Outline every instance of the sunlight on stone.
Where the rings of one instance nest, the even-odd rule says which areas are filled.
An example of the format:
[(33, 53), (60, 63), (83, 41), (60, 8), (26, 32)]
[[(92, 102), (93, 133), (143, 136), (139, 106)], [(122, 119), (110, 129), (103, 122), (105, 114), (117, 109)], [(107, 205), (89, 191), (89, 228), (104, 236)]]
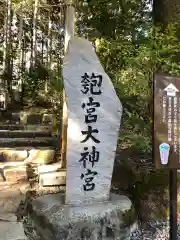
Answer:
[(68, 138), (69, 138), (75, 141), (81, 141), (82, 139), (81, 130), (79, 124), (73, 120), (69, 119), (68, 122)]

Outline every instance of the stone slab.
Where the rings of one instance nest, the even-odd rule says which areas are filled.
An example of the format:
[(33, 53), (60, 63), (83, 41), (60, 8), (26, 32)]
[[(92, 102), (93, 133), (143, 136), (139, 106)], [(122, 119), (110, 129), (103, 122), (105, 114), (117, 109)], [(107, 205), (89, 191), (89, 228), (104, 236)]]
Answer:
[(18, 150), (6, 149), (1, 149), (0, 152), (0, 162), (17, 162), (24, 161), (28, 156), (28, 152), (26, 150), (22, 151)]
[(5, 169), (13, 167), (19, 167), (24, 166), (27, 164), (23, 162), (0, 162), (0, 169)]
[(57, 171), (57, 172), (41, 173), (39, 176), (39, 182), (40, 186), (54, 186), (65, 185), (66, 183), (66, 172), (64, 171)]
[(24, 229), (22, 223), (20, 222), (0, 222), (0, 240), (27, 240), (27, 239), (24, 233)]
[[(0, 183), (0, 194), (1, 192), (0, 199), (0, 213), (16, 213), (18, 207), (21, 201), (24, 201), (26, 191), (30, 188), (28, 184), (29, 183), (20, 183), (8, 182), (10, 183), (4, 182), (6, 183)], [(24, 188), (23, 190), (22, 192), (22, 188)]]
[(38, 166), (38, 172), (39, 174), (44, 173), (59, 171), (59, 170), (66, 171), (66, 169), (63, 170), (60, 162), (56, 162), (58, 163), (48, 164)]
[(33, 148), (36, 147), (46, 147), (53, 146), (53, 144), (56, 145), (57, 138), (53, 137), (43, 137), (39, 138), (41, 137), (37, 138), (0, 138), (0, 146), (1, 148), (5, 148), (9, 147), (11, 148), (24, 147), (24, 149), (28, 146)]
[(18, 166), (20, 167), (15, 167), (5, 168), (4, 171), (4, 175), (6, 179), (6, 181), (16, 182), (15, 183), (19, 181), (28, 181), (27, 171), (26, 166)]
[(67, 149), (67, 177), (66, 204), (76, 204), (108, 200), (109, 196), (113, 168), (117, 142), (119, 131), (122, 112), (122, 106), (117, 96), (111, 80), (105, 72), (97, 56), (91, 43), (83, 38), (72, 37), (69, 42), (68, 50), (64, 59), (63, 70), (63, 75), (68, 111)]
[(49, 164), (53, 162), (55, 155), (55, 151), (50, 149), (45, 150), (39, 149), (33, 149), (29, 151), (29, 155), (27, 159), (24, 161), (27, 163), (46, 164)]
[(50, 195), (42, 196), (32, 201), (29, 205), (29, 209), (32, 209), (29, 213), (29, 217), (31, 220), (33, 228), (37, 235), (43, 240), (47, 240), (51, 239), (56, 240), (62, 239), (60, 240), (130, 240), (130, 227), (125, 227), (124, 222), (123, 214), (126, 214), (128, 210), (130, 210), (132, 206), (131, 202), (126, 196), (122, 196), (113, 194), (110, 197), (110, 201), (102, 203), (90, 204), (78, 206), (72, 206), (64, 204), (64, 194), (56, 194), (54, 195)]
[(43, 114), (42, 122), (46, 124), (52, 124), (53, 122), (53, 116), (54, 118), (53, 114)]

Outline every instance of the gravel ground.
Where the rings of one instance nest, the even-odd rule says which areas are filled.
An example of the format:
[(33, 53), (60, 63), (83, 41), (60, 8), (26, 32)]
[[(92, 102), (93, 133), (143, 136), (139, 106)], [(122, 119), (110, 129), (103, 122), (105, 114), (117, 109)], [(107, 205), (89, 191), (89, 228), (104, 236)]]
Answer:
[[(154, 221), (150, 222), (142, 223), (140, 224), (142, 225), (135, 229), (134, 227), (133, 230), (131, 234), (130, 240), (169, 240), (169, 222), (167, 221)], [(32, 226), (31, 220), (28, 218), (24, 218), (24, 222), (23, 222), (25, 234), (27, 236), (28, 240), (41, 240), (41, 237), (37, 236)], [(178, 229), (177, 240), (180, 240), (180, 221), (178, 224)]]
[[(131, 233), (131, 236), (130, 240), (169, 240), (169, 222), (167, 221), (152, 221), (150, 222), (142, 223), (140, 227), (139, 225), (139, 228), (135, 230)], [(180, 240), (180, 222), (178, 222), (177, 240)]]

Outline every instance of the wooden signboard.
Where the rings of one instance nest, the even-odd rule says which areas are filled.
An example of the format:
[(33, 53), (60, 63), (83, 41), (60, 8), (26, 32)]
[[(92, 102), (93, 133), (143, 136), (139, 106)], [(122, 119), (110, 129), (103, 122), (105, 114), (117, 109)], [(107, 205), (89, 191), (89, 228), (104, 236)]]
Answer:
[(154, 156), (156, 168), (180, 169), (180, 77), (176, 77), (162, 74), (155, 74), (154, 77), (154, 126), (153, 130), (154, 132), (153, 136), (154, 152)]

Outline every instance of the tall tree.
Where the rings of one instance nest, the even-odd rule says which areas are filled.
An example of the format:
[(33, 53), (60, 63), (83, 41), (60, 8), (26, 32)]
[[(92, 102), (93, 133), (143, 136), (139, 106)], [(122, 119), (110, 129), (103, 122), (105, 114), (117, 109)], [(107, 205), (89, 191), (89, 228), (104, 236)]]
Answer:
[(48, 74), (49, 76), (45, 85), (45, 92), (48, 92), (48, 82), (52, 81), (51, 80), (52, 68), (51, 70), (52, 66), (52, 24), (51, 15), (51, 11), (49, 11), (48, 16), (48, 34), (47, 38), (48, 36), (47, 47), (47, 62)]
[[(7, 88), (8, 92), (8, 93), (11, 98), (12, 96), (12, 40), (11, 38), (12, 34), (11, 30), (12, 12), (12, 4), (11, 0), (7, 0), (6, 3), (5, 19), (4, 34), (4, 49), (3, 66), (4, 74), (3, 72), (4, 83), (5, 91), (5, 93)], [(5, 97), (7, 103), (7, 94)]]
[(34, 0), (34, 6), (33, 21), (32, 28), (33, 26), (32, 32), (33, 30), (32, 35), (32, 39), (31, 54), (31, 68), (33, 68), (35, 63), (36, 57), (36, 41), (37, 25), (37, 20), (38, 6), (39, 0)]
[[(64, 43), (65, 48), (65, 52), (66, 52), (68, 47), (68, 43), (70, 39), (74, 34), (75, 22), (75, 9), (73, 5), (73, 1), (67, 1), (66, 11), (65, 18), (65, 45)], [(62, 133), (62, 144), (61, 148), (62, 152), (62, 167), (65, 167), (66, 165), (66, 157), (67, 141), (67, 137), (68, 119), (68, 115), (66, 99), (65, 92), (63, 92), (63, 114)]]
[(174, 24), (177, 23), (177, 24), (180, 23), (180, 1), (178, 0), (154, 0), (153, 5), (153, 10), (154, 20), (156, 24), (162, 24), (165, 26), (170, 23)]
[(16, 96), (14, 96), (15, 100), (18, 101), (20, 100), (20, 92), (22, 92), (22, 83), (23, 85), (22, 80), (23, 82), (22, 77), (22, 73), (23, 57), (23, 53), (24, 55), (23, 50), (23, 11), (22, 7), (23, 7), (22, 3), (20, 3), (19, 21), (19, 33), (18, 40), (19, 38), (18, 53), (18, 77), (17, 75), (18, 79), (18, 86), (16, 90)]

